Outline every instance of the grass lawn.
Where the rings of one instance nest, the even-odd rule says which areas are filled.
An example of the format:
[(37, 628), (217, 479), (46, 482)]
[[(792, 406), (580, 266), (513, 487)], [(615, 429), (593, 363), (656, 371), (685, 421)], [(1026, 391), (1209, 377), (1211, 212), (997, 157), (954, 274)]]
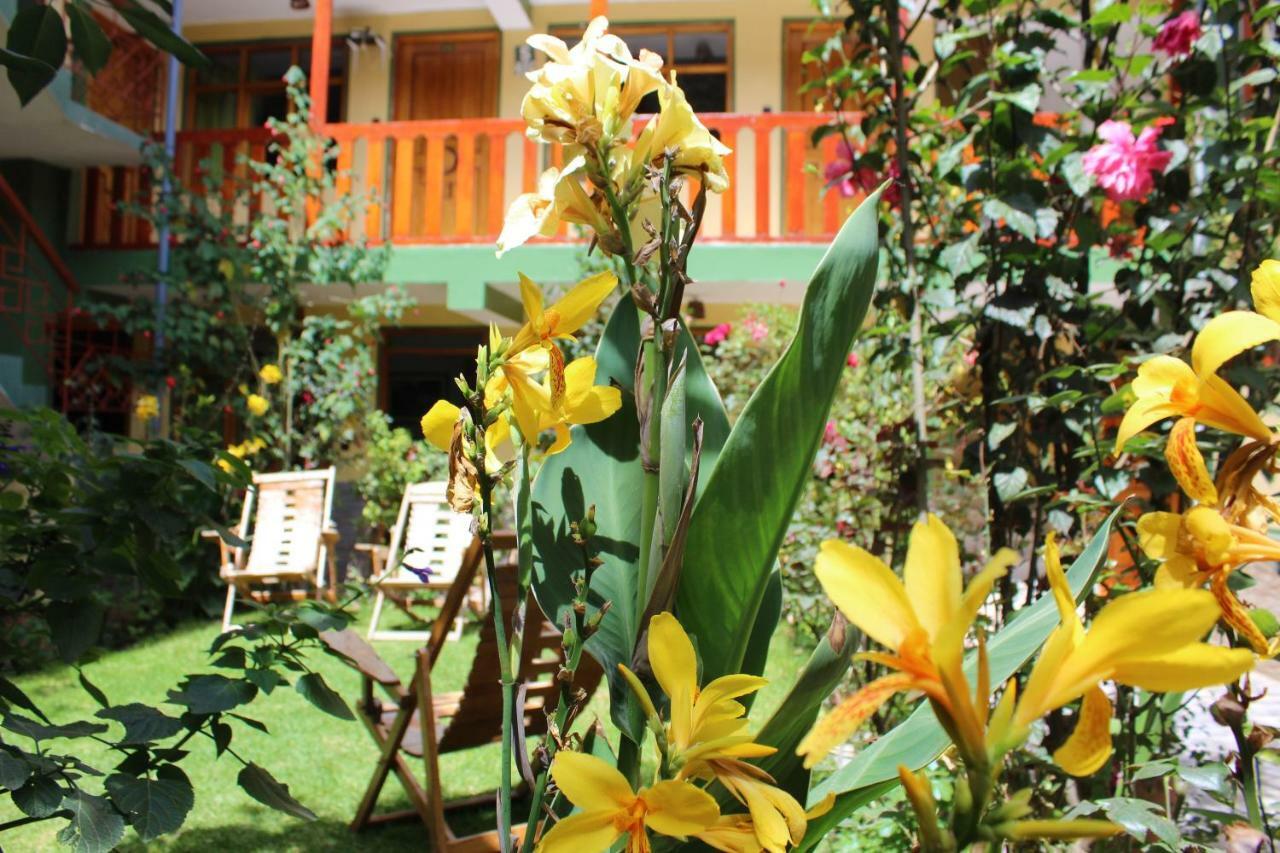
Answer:
[[(318, 711), (288, 687), (257, 698), (243, 713), (268, 724), (270, 736), (238, 723), (232, 747), (240, 755), (265, 767), (319, 817), (314, 823), (302, 822), (257, 804), (234, 781), (241, 765), (228, 755), (215, 761), (213, 744), (206, 739), (190, 742), (194, 753), (181, 763), (195, 786), (195, 805), (181, 831), (146, 848), (171, 851), (381, 851), (422, 850), (426, 838), (420, 824), (406, 822), (353, 834), (347, 828), (376, 760), (375, 746), (360, 722), (346, 722)], [(185, 673), (209, 672), (207, 648), (218, 632), (217, 623), (192, 623), (123, 651), (110, 653), (85, 668), (86, 675), (116, 704), (140, 701), (158, 705)], [(79, 686), (73, 669), (59, 667), (18, 678), (18, 683), (58, 723), (92, 718), (97, 705)], [(442, 778), (447, 798), (483, 792), (495, 787), (499, 756), (497, 745), (442, 757)], [(806, 656), (793, 643), (788, 631), (778, 630), (766, 674), (772, 681), (761, 693), (752, 717), (761, 722), (777, 706)], [(446, 647), (432, 680), (437, 691), (461, 689), (470, 666), (478, 629), (473, 623), (459, 640)], [(47, 821), (0, 835), (0, 848), (7, 851), (57, 850), (54, 836), (62, 821)], [(360, 678), (337, 659), (317, 653), (313, 665), (354, 705)], [(414, 642), (381, 642), (377, 650), (403, 678), (411, 674)], [(406, 808), (409, 804), (393, 776), (384, 789), (379, 808)], [(108, 773), (115, 762), (104, 748), (81, 756), (90, 764)], [(607, 692), (601, 688), (593, 699), (592, 711), (607, 722)], [(0, 809), (0, 823), (21, 816), (6, 799)], [(144, 847), (128, 829), (121, 850), (140, 851)], [(607, 725), (610, 742), (616, 746), (618, 732)]]

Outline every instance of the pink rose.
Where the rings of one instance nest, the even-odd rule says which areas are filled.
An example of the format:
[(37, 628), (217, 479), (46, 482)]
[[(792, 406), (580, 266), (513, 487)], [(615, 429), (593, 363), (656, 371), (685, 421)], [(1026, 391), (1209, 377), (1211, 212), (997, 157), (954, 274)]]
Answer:
[(856, 352), (851, 352), (846, 359), (847, 366), (851, 368), (857, 368), (861, 366), (860, 358)]
[(1157, 143), (1161, 130), (1159, 126), (1151, 126), (1144, 129), (1136, 139), (1128, 122), (1107, 120), (1099, 126), (1097, 133), (1103, 141), (1093, 147), (1084, 155), (1083, 164), (1086, 172), (1095, 178), (1097, 184), (1105, 190), (1109, 199), (1116, 202), (1146, 199), (1154, 185), (1153, 173), (1164, 169), (1172, 157), (1172, 152), (1158, 150)]
[(1190, 55), (1194, 44), (1202, 34), (1199, 12), (1188, 10), (1165, 22), (1154, 41), (1155, 49), (1173, 57), (1184, 57)]
[(727, 323), (723, 323), (716, 326), (704, 336), (703, 340), (704, 344), (712, 346), (716, 345), (727, 339), (732, 330), (731, 324)]

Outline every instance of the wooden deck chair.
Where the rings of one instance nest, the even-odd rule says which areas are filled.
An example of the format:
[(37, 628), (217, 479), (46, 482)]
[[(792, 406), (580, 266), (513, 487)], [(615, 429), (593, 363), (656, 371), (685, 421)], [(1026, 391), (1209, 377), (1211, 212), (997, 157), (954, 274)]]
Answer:
[[(406, 487), (388, 547), (359, 543), (357, 550), (368, 552), (371, 563), (371, 583), (376, 591), (373, 612), (367, 635), (370, 640), (404, 639), (424, 642), (430, 638), (430, 630), (390, 630), (379, 628), (384, 606), (388, 599), (418, 621), (409, 606), (414, 593), (447, 591), (460, 571), (467, 551), (473, 540), (471, 516), (453, 511), (445, 495), (447, 482), (417, 482)], [(463, 618), (460, 612), (454, 622), (452, 637), (460, 636)], [(425, 580), (409, 568), (430, 571), (430, 576)]]
[[(355, 830), (396, 820), (421, 818), (437, 853), (489, 853), (503, 849), (495, 831), (461, 837), (455, 834), (446, 817), (451, 810), (492, 803), (492, 793), (446, 802), (442, 794), (439, 756), (496, 742), (501, 740), (501, 699), (495, 634), (491, 617), (485, 619), (465, 688), (459, 692), (434, 694), (430, 678), (457, 610), (462, 606), (482, 559), (479, 542), (468, 547), (467, 558), (450, 589), (427, 645), (418, 651), (412, 680), (405, 685), (359, 634), (351, 630), (323, 633), (320, 638), (361, 673), (364, 682), (358, 710), (380, 750), (378, 762), (350, 827)], [(527, 605), (528, 623), (516, 677), (524, 689), (523, 718), (527, 734), (544, 734), (547, 730), (546, 708), (553, 707), (559, 696), (554, 678), (563, 662), (559, 632), (544, 618), (531, 594)], [(413, 808), (385, 814), (374, 814), (377, 798), (391, 772), (400, 780)], [(499, 590), (507, 626), (511, 625), (515, 609), (516, 566), (509, 561), (498, 567)], [(591, 693), (603, 674), (593, 659), (584, 654), (574, 685)], [(496, 533), (495, 544), (514, 550), (514, 534)], [(409, 761), (421, 758), (425, 771), (418, 775)]]
[[(323, 470), (255, 474), (246, 495), (239, 524), (231, 530), (238, 536), (249, 541), (248, 548), (229, 546), (215, 532), (205, 531), (205, 538), (217, 538), (220, 550), (220, 575), (228, 584), (222, 630), (230, 630), (237, 593), (254, 598), (265, 598), (263, 587), (301, 583), (310, 585), (318, 597), (335, 578), (335, 549), (339, 536), (331, 518), (336, 470), (331, 467)], [(287, 591), (291, 597), (297, 597), (294, 591)]]

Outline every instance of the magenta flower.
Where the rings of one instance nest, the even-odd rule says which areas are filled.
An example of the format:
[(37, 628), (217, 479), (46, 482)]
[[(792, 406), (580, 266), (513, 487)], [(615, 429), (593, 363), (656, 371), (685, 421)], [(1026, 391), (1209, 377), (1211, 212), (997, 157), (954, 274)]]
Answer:
[(851, 352), (846, 359), (847, 366), (851, 368), (858, 368), (861, 364), (860, 358), (856, 352)]
[(1173, 57), (1184, 57), (1190, 55), (1194, 44), (1202, 33), (1199, 14), (1195, 11), (1188, 10), (1165, 22), (1154, 41), (1155, 49)]
[(1128, 122), (1107, 120), (1098, 127), (1098, 135), (1103, 141), (1091, 148), (1083, 157), (1084, 170), (1104, 189), (1111, 200), (1117, 202), (1146, 199), (1154, 185), (1153, 172), (1164, 170), (1172, 157), (1172, 152), (1157, 149), (1157, 141), (1161, 132), (1159, 126), (1151, 126), (1144, 129), (1136, 139)]
[(721, 323), (715, 327), (704, 336), (703, 343), (712, 346), (716, 345), (727, 339), (732, 330), (731, 324), (727, 323)]
[(769, 326), (752, 315), (745, 321), (744, 326), (751, 338), (753, 342), (759, 343), (768, 336)]
[(835, 442), (840, 436), (838, 425), (834, 420), (828, 420), (825, 426), (823, 439), (825, 443), (831, 444)]

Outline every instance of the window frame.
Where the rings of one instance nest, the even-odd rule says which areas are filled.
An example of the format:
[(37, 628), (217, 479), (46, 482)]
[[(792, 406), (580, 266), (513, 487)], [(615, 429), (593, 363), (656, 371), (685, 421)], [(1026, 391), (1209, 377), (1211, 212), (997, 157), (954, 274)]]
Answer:
[[(626, 40), (629, 35), (666, 35), (667, 60), (663, 67), (663, 74), (675, 69), (678, 77), (687, 74), (707, 74), (724, 73), (726, 83), (726, 100), (723, 112), (730, 113), (734, 111), (735, 95), (735, 53), (734, 22), (730, 20), (704, 21), (636, 22), (610, 22), (609, 32)], [(675, 59), (675, 39), (677, 34), (700, 33), (723, 32), (726, 38), (726, 55), (723, 63), (678, 63)], [(568, 42), (581, 34), (581, 26), (553, 26), (551, 34)]]
[[(195, 130), (196, 104), (200, 94), (233, 92), (237, 98), (235, 124), (226, 130), (241, 130), (253, 127), (249, 122), (250, 101), (253, 95), (267, 93), (284, 92), (285, 86), (282, 80), (249, 80), (249, 53), (258, 51), (290, 50), (290, 64), (301, 66), (302, 53), (311, 50), (312, 42), (309, 37), (287, 38), (205, 43), (196, 46), (205, 54), (238, 54), (237, 80), (233, 83), (199, 83), (199, 70), (192, 68), (186, 68), (183, 109), (183, 129)], [(344, 63), (340, 73), (330, 75), (328, 86), (339, 88), (338, 107), (339, 121), (345, 121), (347, 93), (349, 86), (349, 63)], [(346, 36), (334, 36), (330, 53), (346, 49)]]

